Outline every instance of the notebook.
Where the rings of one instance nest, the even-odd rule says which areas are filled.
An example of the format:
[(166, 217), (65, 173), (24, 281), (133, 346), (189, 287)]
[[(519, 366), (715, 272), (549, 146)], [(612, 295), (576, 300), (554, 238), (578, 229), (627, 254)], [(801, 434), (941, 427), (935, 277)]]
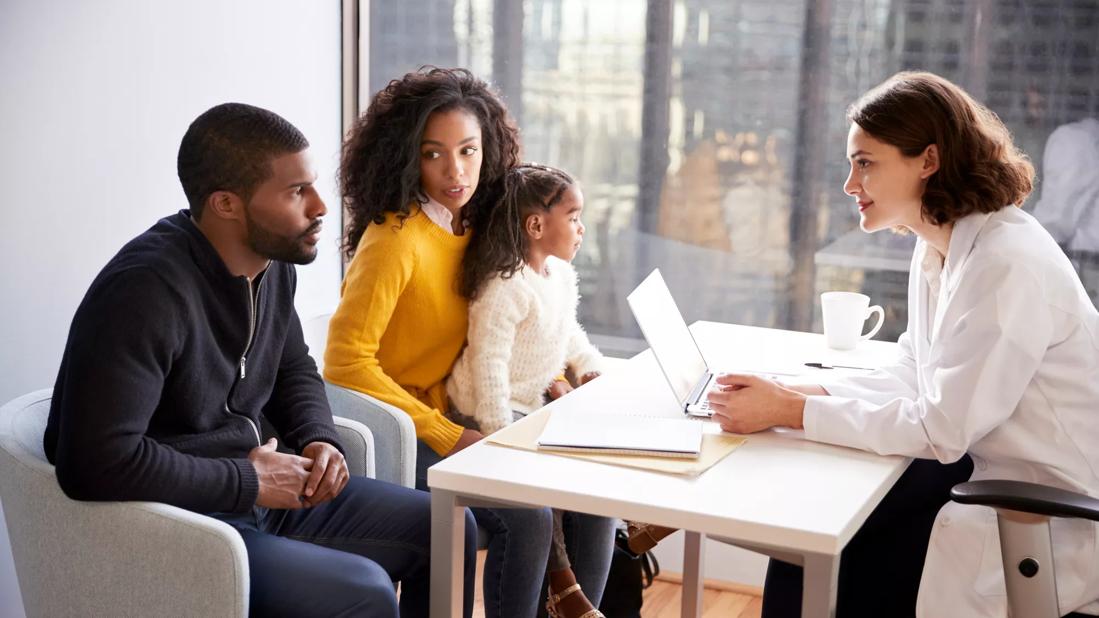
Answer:
[(644, 417), (639, 416), (560, 410), (551, 414), (537, 442), (539, 450), (589, 453), (596, 454), (618, 454), (641, 455), (694, 459), (699, 457), (702, 445), (703, 425), (683, 418)]

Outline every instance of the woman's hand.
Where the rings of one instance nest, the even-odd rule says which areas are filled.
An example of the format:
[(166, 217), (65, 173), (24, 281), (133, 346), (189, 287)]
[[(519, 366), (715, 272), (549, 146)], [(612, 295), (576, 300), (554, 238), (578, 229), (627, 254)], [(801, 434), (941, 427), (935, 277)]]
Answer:
[(452, 449), (447, 454), (448, 457), (474, 444), (480, 440), (483, 439), (484, 435), (474, 429), (465, 428)]
[(714, 379), (719, 386), (707, 394), (714, 417), (724, 431), (742, 434), (758, 432), (777, 426), (802, 428), (804, 404), (806, 395), (788, 388), (776, 382), (755, 375), (735, 374), (723, 374)]

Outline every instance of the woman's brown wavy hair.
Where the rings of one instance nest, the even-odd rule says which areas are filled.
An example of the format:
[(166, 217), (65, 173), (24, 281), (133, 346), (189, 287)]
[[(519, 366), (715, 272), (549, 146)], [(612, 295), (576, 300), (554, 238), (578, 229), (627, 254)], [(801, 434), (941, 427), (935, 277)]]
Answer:
[(484, 216), (483, 211), (490, 211), (499, 200), (506, 171), (518, 164), (520, 150), (518, 132), (503, 103), (487, 84), (466, 70), (425, 67), (391, 82), (374, 96), (367, 110), (353, 125), (343, 143), (338, 178), (342, 198), (350, 216), (342, 249), (350, 260), (368, 224), (383, 224), (387, 212), (398, 213), (402, 219), (408, 216), (412, 202), (427, 203), (421, 189), (420, 166), (421, 137), (431, 113), (462, 109), (475, 115), (481, 128), (483, 157), (478, 186), (470, 200), (463, 209), (463, 216), (475, 231)]
[(996, 114), (970, 97), (963, 89), (943, 78), (929, 72), (900, 72), (865, 94), (848, 108), (847, 117), (876, 139), (899, 148), (906, 157), (917, 157), (931, 144), (937, 144), (940, 168), (928, 180), (922, 199), (923, 218), (939, 226), (950, 223), (974, 212), (990, 213), (1009, 205), (1020, 206), (1033, 189), (1034, 169), (1027, 156), (1014, 145), (1010, 133)]

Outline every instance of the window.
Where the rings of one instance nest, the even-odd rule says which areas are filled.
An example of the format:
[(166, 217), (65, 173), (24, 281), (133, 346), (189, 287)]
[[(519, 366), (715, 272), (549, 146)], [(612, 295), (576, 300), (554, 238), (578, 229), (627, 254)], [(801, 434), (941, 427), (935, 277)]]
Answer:
[[(1046, 143), (1057, 127), (1099, 116), (1099, 2), (1073, 0), (1036, 3), (1002, 0), (677, 0), (408, 0), (371, 3), (370, 92), (378, 91), (386, 81), (425, 64), (466, 67), (499, 86), (522, 128), (526, 158), (562, 167), (580, 179), (586, 195), (588, 238), (576, 263), (582, 277), (581, 319), (604, 351), (626, 353), (643, 347), (624, 297), (654, 266), (663, 270), (687, 320), (708, 319), (784, 328), (819, 329), (819, 292), (831, 289), (862, 290), (888, 310), (881, 338), (894, 338), (905, 329), (907, 270), (914, 237), (860, 233), (851, 199), (842, 193), (847, 103), (899, 69), (930, 69), (962, 85), (1000, 115), (1038, 168), (1040, 181), (1025, 208), (1071, 202), (1092, 191), (1085, 218), (1070, 228), (1089, 226), (1099, 240), (1099, 165), (1072, 187), (1056, 188), (1041, 183)], [(1099, 295), (1099, 249), (1064, 235), (1064, 244), (1094, 299)]]

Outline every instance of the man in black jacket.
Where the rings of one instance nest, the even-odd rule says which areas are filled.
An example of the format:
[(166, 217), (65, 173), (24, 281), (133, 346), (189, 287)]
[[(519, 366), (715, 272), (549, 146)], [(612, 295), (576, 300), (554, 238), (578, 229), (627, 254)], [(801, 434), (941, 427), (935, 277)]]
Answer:
[[(180, 145), (177, 170), (191, 208), (163, 219), (125, 246), (96, 277), (74, 316), (54, 391), (44, 444), (64, 493), (77, 500), (146, 500), (166, 503), (222, 519), (239, 530), (248, 550), (251, 579), (250, 605), (254, 614), (397, 616), (398, 604), (392, 582), (401, 580), (400, 616), (427, 616), (430, 521), (429, 494), (369, 479), (349, 476), (320, 377), (308, 352), (293, 303), (296, 281), (294, 265), (314, 260), (325, 206), (312, 184), (316, 180), (304, 136), (284, 119), (266, 110), (242, 104), (223, 104), (206, 111), (191, 124)], [(466, 512), (466, 617), (471, 614), (475, 540), (474, 519)], [(275, 439), (261, 443), (261, 415), (269, 420), (293, 454), (277, 452)]]

